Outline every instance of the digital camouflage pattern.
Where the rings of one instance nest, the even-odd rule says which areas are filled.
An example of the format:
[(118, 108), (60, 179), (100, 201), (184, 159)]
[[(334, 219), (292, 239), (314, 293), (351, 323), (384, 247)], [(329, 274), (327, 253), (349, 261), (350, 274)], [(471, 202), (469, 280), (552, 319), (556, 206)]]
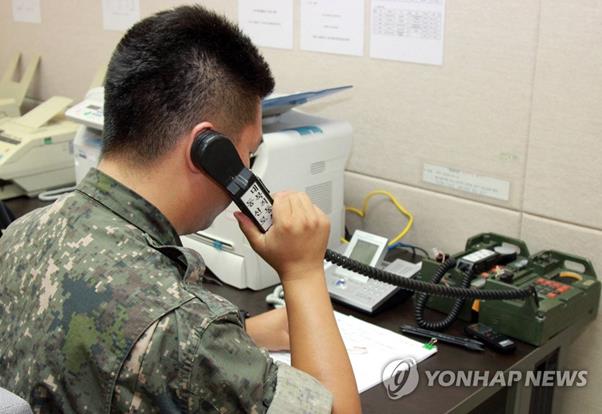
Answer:
[(36, 412), (95, 413), (124, 412), (292, 412), (331, 412), (331, 396), (314, 378), (286, 365), (274, 364), (266, 351), (257, 347), (243, 330), (237, 307), (202, 287), (205, 266), (197, 253), (182, 247), (178, 235), (165, 217), (145, 199), (94, 168), (75, 191), (45, 208), (36, 210), (14, 222), (0, 239), (0, 385), (29, 400)]

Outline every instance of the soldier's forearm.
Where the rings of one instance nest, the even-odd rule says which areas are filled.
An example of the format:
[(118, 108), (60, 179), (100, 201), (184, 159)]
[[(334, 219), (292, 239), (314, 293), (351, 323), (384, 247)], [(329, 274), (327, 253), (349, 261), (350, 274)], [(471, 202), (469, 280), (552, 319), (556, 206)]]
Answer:
[(313, 376), (333, 393), (333, 412), (348, 413), (356, 413), (361, 411), (356, 384), (350, 361), (335, 320), (331, 303), (327, 290), (323, 271), (319, 271), (310, 277), (296, 278), (289, 275), (282, 275), (283, 284), (288, 315), (291, 349), (291, 360), (293, 366), (306, 372)]
[(286, 308), (281, 308), (262, 313), (253, 317), (247, 319), (246, 324), (246, 329), (247, 333), (258, 346), (266, 348), (272, 351), (290, 350), (289, 334)]

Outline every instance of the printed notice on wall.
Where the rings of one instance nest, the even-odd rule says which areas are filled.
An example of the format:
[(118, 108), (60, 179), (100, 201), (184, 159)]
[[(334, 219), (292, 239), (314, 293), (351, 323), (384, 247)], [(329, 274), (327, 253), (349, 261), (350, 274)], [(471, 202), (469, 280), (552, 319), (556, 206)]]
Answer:
[(304, 50), (351, 55), (359, 56), (363, 55), (364, 15), (364, 0), (301, 0), (301, 24), (300, 47)]
[(139, 0), (102, 0), (103, 24), (104, 30), (121, 31), (126, 31), (135, 23), (140, 19), (140, 9)]
[(13, 18), (15, 22), (37, 23), (41, 23), (40, 0), (12, 0), (12, 4)]
[(425, 163), (423, 167), (423, 181), (429, 183), (448, 188), (473, 194), (505, 201), (508, 201), (510, 197), (510, 182), (494, 178), (461, 171), (457, 169)]
[(244, 32), (252, 39), (255, 44), (260, 46), (287, 49), (292, 49), (293, 45), (293, 0), (239, 0), (238, 5), (238, 11), (239, 25)]
[(372, 0), (371, 11), (371, 28), (370, 57), (436, 65), (442, 65), (443, 57), (445, 0)]

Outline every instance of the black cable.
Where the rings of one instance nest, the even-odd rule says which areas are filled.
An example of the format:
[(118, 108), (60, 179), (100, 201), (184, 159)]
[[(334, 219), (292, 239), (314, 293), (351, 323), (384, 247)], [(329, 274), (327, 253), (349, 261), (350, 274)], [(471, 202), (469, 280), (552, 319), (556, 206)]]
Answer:
[(388, 248), (389, 251), (398, 248), (408, 248), (412, 249), (414, 256), (416, 251), (417, 250), (424, 254), (425, 257), (430, 258), (430, 256), (428, 252), (424, 249), (418, 246), (410, 244), (399, 242), (398, 242), (393, 245), (389, 247)]
[[(415, 316), (418, 326), (430, 330), (441, 331), (447, 329), (458, 317), (463, 307), (466, 300), (465, 298), (457, 298), (454, 302), (447, 316), (439, 321), (428, 321), (424, 319), (424, 313), (426, 306), (426, 304), (430, 296), (425, 293), (419, 293), (416, 298), (415, 307)], [(454, 268), (456, 264), (455, 258), (450, 258), (439, 267), (432, 278), (431, 283), (436, 284), (440, 283), (440, 282), (446, 273)], [(461, 283), (461, 287), (468, 288), (474, 276), (473, 272), (471, 271), (465, 273)]]
[(425, 257), (430, 258), (430, 256), (428, 252), (424, 249), (420, 247), (416, 246), (413, 246), (415, 249), (425, 254)]
[(348, 228), (346, 225), (344, 228), (344, 234), (345, 240), (351, 240), (351, 233), (350, 233)]
[(422, 292), (432, 295), (457, 298), (486, 299), (498, 300), (523, 299), (532, 296), (538, 306), (537, 292), (532, 285), (526, 287), (501, 290), (490, 290), (444, 286), (431, 283), (403, 277), (389, 272), (366, 265), (344, 256), (329, 249), (326, 249), (325, 260), (349, 270), (353, 271), (377, 280), (397, 286), (407, 290)]

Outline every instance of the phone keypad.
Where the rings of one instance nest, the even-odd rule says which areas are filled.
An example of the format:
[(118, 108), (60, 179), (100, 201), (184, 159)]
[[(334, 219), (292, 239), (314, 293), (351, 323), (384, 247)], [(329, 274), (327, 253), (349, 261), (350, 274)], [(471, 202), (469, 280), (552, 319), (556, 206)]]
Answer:
[(249, 211), (253, 215), (264, 231), (266, 231), (272, 226), (272, 206), (269, 200), (257, 183), (253, 183), (251, 187), (242, 195), (241, 199)]

